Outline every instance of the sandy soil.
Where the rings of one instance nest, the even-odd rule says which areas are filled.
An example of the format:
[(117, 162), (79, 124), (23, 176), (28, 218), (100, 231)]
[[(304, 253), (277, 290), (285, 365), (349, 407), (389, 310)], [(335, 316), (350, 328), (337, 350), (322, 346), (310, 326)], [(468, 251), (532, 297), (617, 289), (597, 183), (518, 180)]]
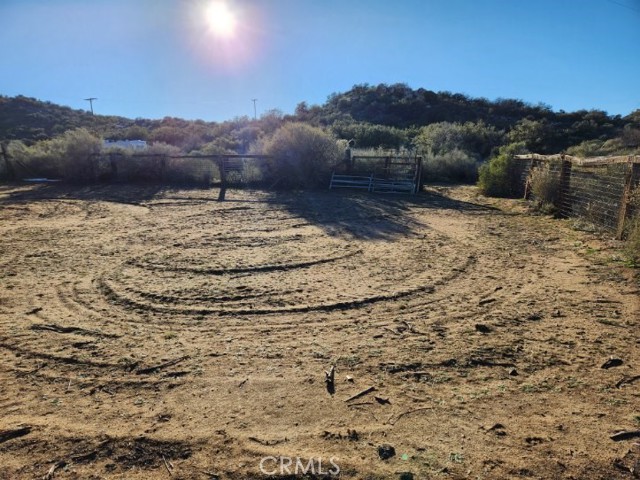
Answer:
[[(228, 190), (226, 202), (216, 202), (217, 191), (121, 186), (78, 188), (54, 186), (4, 186), (0, 194), (0, 479), (54, 478), (59, 479), (220, 479), (267, 478), (260, 468), (281, 478), (295, 478), (296, 457), (319, 478), (363, 479), (638, 478), (640, 467), (640, 437), (615, 441), (609, 437), (620, 430), (640, 430), (639, 284), (618, 260), (617, 243), (571, 228), (571, 222), (528, 214), (522, 202), (482, 200), (470, 186), (411, 197), (324, 192), (288, 194)], [(335, 392), (329, 393), (324, 371), (335, 365)], [(292, 458), (291, 476), (276, 463)], [(611, 356), (622, 360), (622, 365), (601, 368)], [(351, 401), (346, 399), (370, 387), (376, 390)]]

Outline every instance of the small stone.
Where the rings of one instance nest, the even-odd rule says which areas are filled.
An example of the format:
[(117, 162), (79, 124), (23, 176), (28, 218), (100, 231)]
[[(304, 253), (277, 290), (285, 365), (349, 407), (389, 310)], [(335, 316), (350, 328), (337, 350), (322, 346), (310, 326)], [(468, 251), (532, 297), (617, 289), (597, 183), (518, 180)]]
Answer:
[(387, 460), (392, 457), (395, 456), (396, 452), (394, 447), (388, 444), (383, 444), (379, 446), (378, 447), (378, 453), (379, 457), (383, 460)]
[(511, 376), (517, 376), (519, 375), (518, 371), (514, 368), (510, 368), (508, 371), (508, 374)]
[(482, 324), (476, 324), (475, 326), (475, 330), (481, 333), (489, 333), (491, 332), (491, 328), (486, 325)]

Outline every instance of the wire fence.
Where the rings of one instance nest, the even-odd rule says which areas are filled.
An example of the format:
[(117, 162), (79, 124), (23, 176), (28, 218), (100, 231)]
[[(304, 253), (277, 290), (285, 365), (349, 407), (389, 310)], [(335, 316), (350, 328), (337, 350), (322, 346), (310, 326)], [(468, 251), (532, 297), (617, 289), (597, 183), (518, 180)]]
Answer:
[(6, 152), (2, 152), (3, 160), (0, 164), (0, 175), (10, 179), (49, 178), (63, 178), (71, 181), (82, 182), (161, 183), (165, 184), (210, 186), (214, 185), (235, 186), (248, 186), (259, 185), (268, 181), (271, 167), (268, 156), (260, 155), (174, 155), (158, 153), (126, 153), (114, 152), (100, 153), (72, 159), (37, 158), (23, 161), (10, 157)]
[(603, 230), (613, 233), (620, 239), (624, 236), (626, 226), (633, 217), (639, 213), (632, 203), (632, 194), (638, 187), (640, 180), (640, 156), (601, 157), (592, 159), (584, 159), (562, 155), (545, 156), (532, 154), (515, 156), (516, 165), (520, 170), (518, 176), (523, 185), (525, 198), (542, 203), (552, 203), (560, 217), (577, 217)]

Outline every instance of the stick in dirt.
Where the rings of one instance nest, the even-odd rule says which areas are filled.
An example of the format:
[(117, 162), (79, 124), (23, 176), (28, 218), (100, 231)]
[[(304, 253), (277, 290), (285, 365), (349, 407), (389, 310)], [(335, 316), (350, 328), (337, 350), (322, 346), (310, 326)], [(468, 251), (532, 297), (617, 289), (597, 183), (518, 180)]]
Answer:
[(345, 400), (345, 402), (348, 402), (357, 399), (374, 391), (376, 391), (376, 387), (372, 386), (352, 396)]
[(0, 430), (0, 443), (6, 442), (6, 441), (26, 435), (30, 433), (33, 428), (29, 426), (25, 426), (19, 428), (7, 430)]
[(332, 365), (329, 371), (325, 371), (325, 381), (327, 390), (330, 395), (333, 395), (335, 392), (335, 366)]
[(615, 441), (629, 440), (630, 439), (640, 437), (640, 430), (636, 430), (634, 431), (622, 431), (610, 436), (611, 439)]
[(164, 463), (165, 467), (167, 470), (170, 476), (172, 476), (172, 472), (166, 460), (164, 455), (163, 454), (162, 459)]
[(54, 464), (43, 478), (43, 480), (51, 480), (55, 477), (55, 472), (57, 469), (65, 467), (67, 464), (64, 460), (60, 460)]
[(403, 417), (410, 414), (415, 412), (427, 410), (431, 410), (433, 408), (431, 407), (422, 407), (407, 411), (406, 411), (400, 414), (394, 419), (393, 420), (393, 415), (388, 421), (389, 425), (394, 425)]
[(172, 360), (162, 363), (158, 365), (137, 370), (136, 373), (139, 374), (147, 374), (155, 372), (155, 371), (163, 369), (167, 367), (175, 365), (189, 358), (189, 356), (187, 355), (176, 359)]

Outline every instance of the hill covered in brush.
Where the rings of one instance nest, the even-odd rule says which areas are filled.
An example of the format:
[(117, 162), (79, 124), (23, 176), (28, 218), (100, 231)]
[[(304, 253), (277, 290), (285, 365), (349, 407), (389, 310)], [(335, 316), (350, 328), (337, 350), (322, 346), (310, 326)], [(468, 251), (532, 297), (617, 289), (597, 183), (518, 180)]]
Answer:
[(516, 99), (497, 99), (475, 98), (451, 92), (434, 92), (423, 88), (413, 89), (404, 84), (362, 85), (355, 86), (346, 92), (331, 94), (325, 103), (320, 105), (298, 104), (293, 114), (285, 115), (276, 110), (267, 112), (257, 120), (242, 117), (222, 122), (211, 122), (166, 117), (162, 119), (133, 119), (117, 116), (93, 115), (87, 112), (22, 96), (10, 97), (0, 96), (0, 141), (19, 140), (27, 144), (56, 137), (69, 130), (83, 128), (104, 139), (138, 139), (169, 144), (185, 152), (246, 152), (259, 141), (269, 136), (286, 122), (297, 121), (324, 128), (340, 139), (353, 140), (357, 148), (409, 149), (439, 154), (456, 150), (468, 153), (479, 162), (485, 159), (500, 145), (522, 143), (527, 150), (539, 153), (557, 153), (571, 149), (575, 153), (586, 155), (617, 153), (635, 149), (640, 145), (640, 109), (626, 116), (610, 115), (601, 110), (555, 111), (545, 104), (532, 105)]

